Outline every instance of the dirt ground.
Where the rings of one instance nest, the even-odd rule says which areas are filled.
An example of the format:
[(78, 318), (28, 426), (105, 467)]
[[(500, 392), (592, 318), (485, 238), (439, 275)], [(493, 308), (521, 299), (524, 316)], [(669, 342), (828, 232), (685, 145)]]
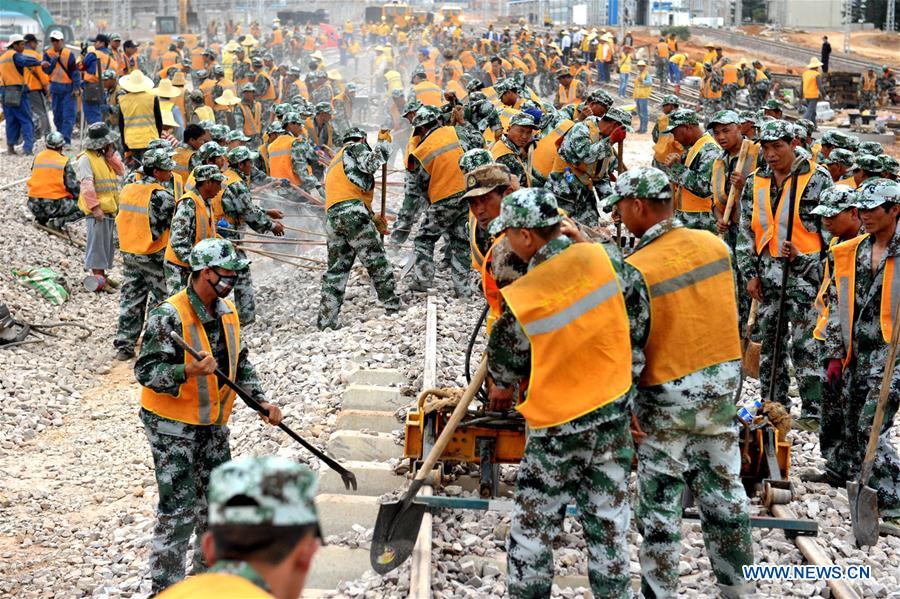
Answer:
[[(879, 30), (855, 31), (851, 33), (850, 45), (852, 54), (862, 57), (894, 64), (900, 63), (900, 32), (889, 33)], [(821, 49), (822, 36), (828, 36), (833, 52), (842, 52), (844, 35), (843, 31), (815, 31), (811, 32), (799, 31), (785, 33), (786, 41), (814, 49)], [(746, 26), (739, 28), (745, 33), (758, 36), (764, 27), (758, 26)]]

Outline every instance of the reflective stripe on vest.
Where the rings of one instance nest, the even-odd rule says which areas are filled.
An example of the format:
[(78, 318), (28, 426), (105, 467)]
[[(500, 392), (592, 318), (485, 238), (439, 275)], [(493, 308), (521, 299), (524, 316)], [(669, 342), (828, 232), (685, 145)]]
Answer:
[[(94, 183), (94, 190), (99, 201), (99, 206), (105, 214), (115, 214), (118, 208), (119, 194), (118, 178), (103, 156), (94, 150), (87, 150), (77, 156), (79, 160), (83, 156), (87, 156), (91, 166)], [(80, 193), (78, 201), (78, 205), (84, 214), (92, 214), (84, 198)]]
[[(35, 67), (27, 67), (24, 71), (24, 79), (30, 91), (42, 91), (47, 78), (40, 66)], [(30, 56), (40, 62), (42, 59), (42, 55), (36, 51), (26, 48), (23, 52), (23, 54)]]
[(183, 184), (188, 178), (190, 174), (189, 164), (191, 158), (195, 151), (189, 147), (180, 147), (176, 149), (173, 159), (176, 164), (174, 171), (181, 179)]
[(292, 135), (282, 134), (274, 141), (267, 146), (269, 169), (272, 177), (288, 179), (296, 185), (300, 185), (301, 181), (299, 177), (294, 171), (291, 157), (293, 144), (295, 139)]
[(477, 231), (478, 225), (476, 217), (469, 211), (468, 220), (468, 225), (470, 233), (469, 238), (470, 255), (472, 268), (478, 272), (482, 272), (485, 256), (481, 251), (477, 243)]
[(350, 181), (345, 172), (343, 161), (343, 156), (346, 146), (338, 151), (327, 168), (325, 175), (325, 191), (326, 211), (336, 204), (353, 200), (360, 200), (364, 202), (367, 208), (371, 211), (371, 206), (374, 195), (374, 185), (371, 190), (367, 191)]
[(413, 150), (412, 154), (420, 163), (430, 176), (428, 191), (430, 203), (435, 203), (459, 193), (465, 190), (465, 178), (458, 162), (463, 153), (455, 128), (450, 126), (442, 126), (433, 131)]
[[(177, 213), (178, 204), (189, 198), (193, 201), (195, 207), (194, 240), (192, 246), (207, 238), (217, 237), (213, 212), (212, 207), (193, 190), (187, 190), (177, 199), (175, 212)], [(178, 258), (173, 249), (172, 244), (172, 235), (170, 234), (166, 249), (165, 260), (186, 269), (189, 265)]]
[(4, 86), (21, 85), (25, 83), (23, 73), (20, 73), (14, 63), (15, 50), (9, 49), (0, 56), (0, 78)]
[[(755, 176), (753, 190), (754, 201), (752, 214), (751, 227), (755, 235), (755, 248), (758, 255), (767, 247), (771, 256), (775, 257), (780, 255), (780, 247), (786, 239), (789, 217), (788, 211), (791, 177), (787, 179), (781, 191), (776, 220), (773, 216), (770, 194), (772, 179), (764, 177)], [(800, 254), (807, 254), (821, 251), (821, 238), (818, 233), (807, 231), (800, 218), (800, 203), (803, 193), (815, 170), (814, 166), (810, 162), (808, 172), (798, 176), (794, 212), (792, 242)]]
[(247, 136), (252, 137), (260, 134), (261, 130), (261, 105), (255, 101), (252, 109), (242, 102), (239, 106), (243, 117), (243, 133)]
[(531, 342), (532, 364), (526, 400), (517, 406), (531, 428), (545, 428), (569, 422), (612, 402), (631, 388), (631, 352), (628, 337), (629, 326), (623, 295), (608, 255), (600, 244), (578, 243), (531, 269), (523, 276), (499, 291)]
[(503, 156), (509, 155), (513, 157), (516, 162), (521, 166), (522, 170), (525, 174), (526, 180), (523, 186), (527, 187), (531, 187), (531, 174), (525, 161), (519, 153), (509, 148), (502, 138), (492, 145), (490, 151), (492, 157), (496, 162)]
[[(816, 326), (813, 332), (813, 337), (820, 341), (825, 341), (824, 332), (827, 324), (829, 313), (829, 307), (825, 302), (825, 298), (832, 281), (831, 266), (827, 259), (823, 261), (823, 278), (816, 296), (814, 303), (817, 313), (817, 321)], [(829, 252), (836, 245), (842, 241), (838, 237), (833, 237), (829, 243)]]
[[(676, 206), (679, 211), (691, 213), (710, 213), (712, 206), (711, 201), (713, 196), (702, 197), (695, 194), (681, 185), (678, 189)], [(699, 152), (708, 144), (716, 144), (710, 133), (706, 133), (698, 139), (688, 152), (684, 165), (685, 169), (689, 169)]]
[(646, 364), (641, 374), (639, 386), (646, 387), (667, 383), (716, 364), (741, 358), (741, 351), (737, 317), (737, 303), (728, 247), (712, 233), (680, 227), (665, 233), (634, 252), (625, 260), (641, 272), (649, 292), (651, 317), (649, 333), (644, 349)]
[(27, 182), (28, 196), (32, 198), (55, 200), (73, 197), (65, 185), (64, 169), (68, 161), (66, 156), (55, 150), (45, 149), (36, 156), (32, 168), (31, 176)]
[[(223, 425), (227, 423), (233, 404), (235, 392), (227, 386), (219, 387), (216, 375), (188, 377), (181, 385), (177, 396), (157, 392), (142, 386), (141, 401), (142, 407), (164, 418), (196, 425)], [(195, 351), (208, 353), (213, 356), (218, 355), (211, 345), (201, 322), (190, 303), (186, 290), (182, 290), (165, 301), (177, 310), (182, 326), (182, 337)], [(228, 375), (232, 380), (236, 376), (240, 350), (240, 324), (235, 307), (229, 300), (219, 300), (224, 302), (230, 312), (221, 316), (221, 322), (228, 354)], [(185, 352), (184, 365), (194, 362), (194, 358)]]
[(119, 100), (124, 126), (124, 141), (129, 149), (145, 149), (150, 142), (159, 138), (154, 111), (156, 97), (146, 92), (133, 93), (129, 92), (121, 96)]
[(414, 96), (424, 105), (438, 107), (443, 104), (443, 96), (441, 88), (434, 83), (428, 81), (423, 81), (412, 86)]
[(542, 177), (547, 178), (552, 170), (553, 163), (558, 151), (557, 140), (570, 130), (575, 125), (574, 121), (566, 119), (562, 121), (551, 131), (537, 142), (533, 156), (533, 167)]
[(161, 185), (156, 183), (152, 184), (132, 183), (124, 187), (122, 191), (119, 212), (116, 218), (116, 223), (121, 251), (132, 254), (148, 255), (162, 251), (167, 245), (170, 230), (166, 229), (158, 239), (154, 240), (150, 226), (149, 213), (150, 200), (153, 192), (166, 189)]
[[(58, 59), (54, 67), (51, 72), (51, 82), (67, 85), (72, 84), (72, 80), (67, 69), (70, 57), (71, 57), (71, 51), (67, 48), (63, 48), (61, 52), (58, 55)], [(52, 58), (57, 55), (56, 51), (52, 48), (47, 51), (49, 57)]]

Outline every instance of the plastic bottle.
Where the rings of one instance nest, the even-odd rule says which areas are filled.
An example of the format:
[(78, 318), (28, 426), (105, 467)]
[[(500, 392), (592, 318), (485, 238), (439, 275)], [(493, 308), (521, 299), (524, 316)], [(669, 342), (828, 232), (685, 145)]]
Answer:
[(737, 417), (746, 424), (751, 425), (756, 414), (762, 406), (761, 401), (755, 400), (751, 406), (741, 406), (737, 413)]
[(574, 179), (574, 175), (571, 171), (570, 167), (566, 167), (564, 172), (564, 176), (567, 183), (571, 184), (572, 183)]

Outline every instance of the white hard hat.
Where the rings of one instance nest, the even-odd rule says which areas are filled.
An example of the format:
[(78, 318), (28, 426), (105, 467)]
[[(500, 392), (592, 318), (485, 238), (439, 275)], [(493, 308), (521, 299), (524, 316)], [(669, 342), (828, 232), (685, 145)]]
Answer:
[(59, 30), (55, 30), (49, 33), (49, 39), (54, 40), (64, 40), (64, 36), (63, 36), (62, 32), (58, 31)]
[(24, 37), (22, 35), (18, 34), (12, 34), (9, 38), (8, 42), (7, 42), (10, 46), (18, 42), (22, 42), (24, 41)]

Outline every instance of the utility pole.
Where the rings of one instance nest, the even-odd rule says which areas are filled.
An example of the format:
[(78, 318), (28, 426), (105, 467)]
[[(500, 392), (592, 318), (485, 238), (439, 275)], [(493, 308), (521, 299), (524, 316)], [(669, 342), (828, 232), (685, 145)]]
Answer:
[(887, 0), (887, 15), (885, 27), (885, 31), (889, 32), (893, 32), (896, 28), (895, 17), (895, 0)]
[(742, 14), (742, 0), (734, 0), (734, 21), (733, 26), (737, 27), (741, 26), (743, 21)]
[(843, 35), (843, 53), (849, 53), (850, 51), (851, 32), (850, 25), (852, 20), (853, 4), (853, 0), (844, 0), (843, 5), (843, 24), (844, 28)]

